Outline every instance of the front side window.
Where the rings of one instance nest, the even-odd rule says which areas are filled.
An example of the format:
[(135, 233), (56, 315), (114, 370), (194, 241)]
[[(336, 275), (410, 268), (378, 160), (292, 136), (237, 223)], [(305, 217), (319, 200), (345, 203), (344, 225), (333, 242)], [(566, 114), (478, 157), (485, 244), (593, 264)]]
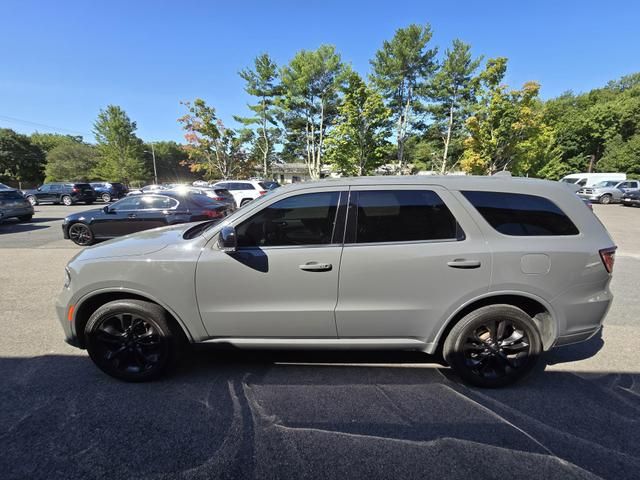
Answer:
[(142, 208), (142, 200), (143, 196), (136, 196), (128, 197), (117, 202), (112, 205), (111, 209), (118, 211), (122, 211), (137, 210)]
[(163, 210), (175, 208), (178, 204), (177, 200), (173, 198), (165, 196), (149, 196), (145, 197), (142, 197), (142, 206), (139, 208), (146, 209), (156, 209)]
[[(464, 236), (454, 216), (436, 192), (429, 190), (380, 190), (378, 191), (367, 191), (353, 192), (351, 204), (357, 206), (355, 232), (350, 231), (349, 243), (401, 242), (458, 239)], [(354, 208), (350, 208), (349, 215), (351, 216)]]
[(577, 228), (565, 213), (556, 205), (548, 199), (532, 195), (500, 192), (478, 191), (465, 191), (461, 192), (492, 227), (502, 234), (514, 236), (552, 236), (575, 235), (579, 233)]
[(339, 196), (340, 192), (321, 192), (298, 195), (281, 200), (266, 207), (249, 219), (240, 224), (236, 229), (239, 247), (295, 246), (300, 245), (319, 245), (332, 243)]

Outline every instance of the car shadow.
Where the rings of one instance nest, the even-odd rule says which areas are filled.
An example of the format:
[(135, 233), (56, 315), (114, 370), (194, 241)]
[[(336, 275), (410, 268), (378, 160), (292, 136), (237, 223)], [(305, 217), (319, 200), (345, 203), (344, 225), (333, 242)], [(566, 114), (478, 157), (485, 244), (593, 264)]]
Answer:
[(0, 220), (0, 234), (7, 233), (17, 233), (50, 228), (52, 225), (41, 225), (44, 223), (61, 220), (61, 218), (34, 217), (30, 221), (24, 222), (19, 221), (17, 218), (8, 218)]
[(535, 371), (529, 378), (509, 388), (485, 390), (464, 386), (431, 356), (409, 352), (260, 352), (208, 347), (195, 349), (166, 379), (143, 384), (121, 383), (96, 369), (86, 355), (48, 355), (26, 358), (0, 358), (0, 388), (3, 392), (0, 422), (0, 463), (4, 478), (132, 478), (319, 478), (503, 478), (506, 474), (531, 478), (634, 478), (640, 466), (640, 373)]

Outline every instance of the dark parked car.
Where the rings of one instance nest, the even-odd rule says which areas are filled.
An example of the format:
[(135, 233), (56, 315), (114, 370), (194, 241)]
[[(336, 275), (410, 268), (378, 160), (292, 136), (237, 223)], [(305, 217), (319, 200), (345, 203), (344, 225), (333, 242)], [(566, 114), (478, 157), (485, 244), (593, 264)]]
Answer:
[(640, 206), (640, 191), (630, 191), (623, 194), (621, 201), (623, 206)]
[(218, 220), (226, 216), (230, 211), (227, 205), (215, 201), (204, 195), (189, 193), (184, 194), (170, 193), (161, 194), (146, 194), (127, 197), (103, 208), (76, 213), (66, 217), (62, 226), (64, 239), (70, 239), (75, 243), (82, 246), (90, 245), (96, 240), (117, 237), (148, 229), (182, 223), (210, 220)]
[(281, 186), (280, 185), (279, 183), (274, 181), (259, 181), (260, 185), (266, 190), (268, 191), (273, 190)]
[(19, 221), (30, 221), (34, 213), (34, 209), (30, 202), (26, 200), (20, 192), (14, 189), (0, 189), (0, 219), (5, 219), (15, 217), (17, 217)]
[(167, 193), (173, 192), (183, 194), (188, 192), (205, 195), (214, 200), (228, 205), (229, 209), (232, 211), (236, 209), (236, 204), (233, 195), (227, 190), (223, 188), (203, 187), (196, 187), (185, 185), (181, 185), (167, 190)]
[(126, 196), (128, 192), (128, 188), (124, 184), (115, 182), (92, 182), (90, 185), (96, 192), (97, 197), (106, 203), (122, 198)]
[(78, 202), (83, 202), (87, 204), (92, 204), (96, 199), (96, 193), (89, 183), (47, 183), (34, 190), (26, 190), (24, 193), (25, 198), (33, 205), (37, 205), (41, 203), (52, 203), (56, 204), (61, 203), (68, 206)]

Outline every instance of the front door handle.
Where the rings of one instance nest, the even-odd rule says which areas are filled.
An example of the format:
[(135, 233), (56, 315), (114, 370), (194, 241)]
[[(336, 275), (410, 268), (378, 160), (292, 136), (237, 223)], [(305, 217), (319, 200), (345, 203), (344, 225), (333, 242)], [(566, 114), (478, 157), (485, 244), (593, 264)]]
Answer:
[(304, 271), (320, 272), (325, 271), (330, 271), (332, 268), (332, 264), (327, 263), (309, 262), (298, 267)]
[(463, 269), (472, 269), (481, 267), (481, 262), (477, 260), (457, 259), (447, 262), (448, 267)]

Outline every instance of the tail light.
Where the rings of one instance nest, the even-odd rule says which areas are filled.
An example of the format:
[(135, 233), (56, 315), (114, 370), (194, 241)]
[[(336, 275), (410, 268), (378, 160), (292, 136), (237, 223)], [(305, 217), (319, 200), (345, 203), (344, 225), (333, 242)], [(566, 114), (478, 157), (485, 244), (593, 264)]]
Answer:
[(599, 252), (601, 258), (605, 268), (608, 273), (612, 273), (614, 267), (615, 257), (615, 252), (617, 247), (611, 247), (613, 248), (601, 249)]
[(222, 211), (216, 210), (207, 210), (206, 209), (205, 214), (208, 218), (216, 219), (214, 218), (221, 218), (225, 215), (224, 214)]
[(77, 187), (73, 187), (72, 190), (72, 192), (78, 192), (79, 190)]
[(267, 193), (267, 191), (259, 191), (259, 195), (263, 195)]

